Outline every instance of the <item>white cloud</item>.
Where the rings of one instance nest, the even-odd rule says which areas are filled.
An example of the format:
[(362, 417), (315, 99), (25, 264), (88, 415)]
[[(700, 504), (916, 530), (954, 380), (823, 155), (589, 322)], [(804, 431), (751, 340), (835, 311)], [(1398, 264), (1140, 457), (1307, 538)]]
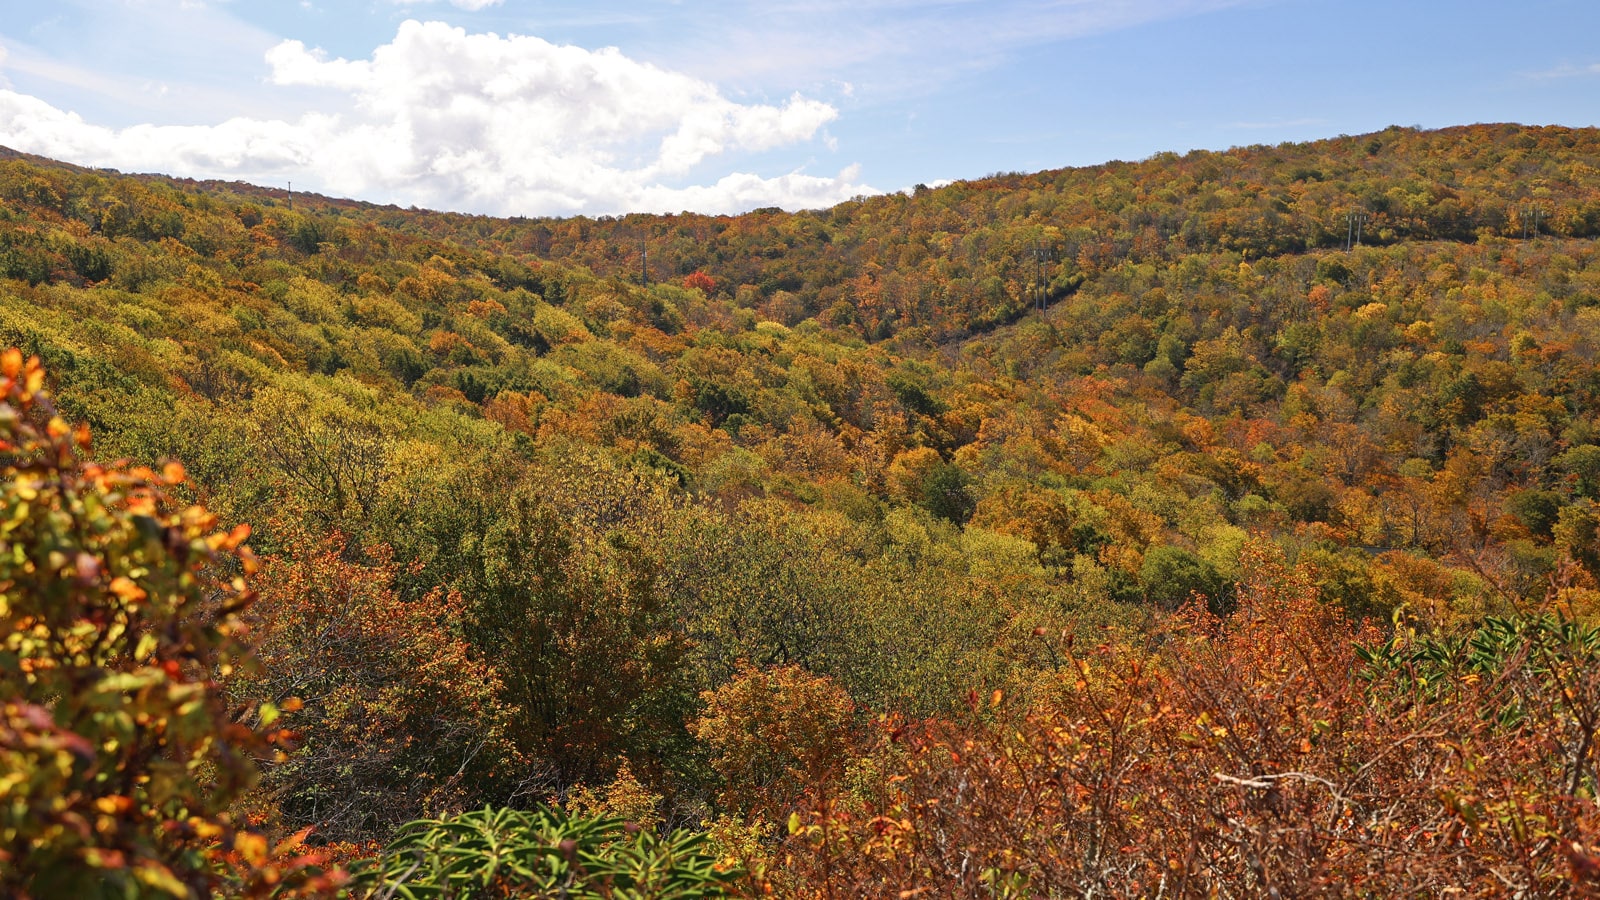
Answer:
[(838, 114), (833, 106), (795, 94), (780, 104), (735, 104), (710, 83), (630, 59), (614, 48), (593, 51), (526, 36), (469, 33), (442, 23), (406, 21), (392, 41), (362, 60), (331, 59), (297, 41), (285, 41), (266, 53), (273, 85), (321, 89), (334, 97), (329, 113), (303, 115), (293, 121), (238, 118), (207, 126), (140, 125), (118, 130), (99, 127), (32, 97), (0, 90), (0, 143), (43, 155), (123, 169), (276, 182), (287, 180), (318, 190), (383, 201), (504, 214), (699, 210), (722, 213), (766, 205), (818, 207), (872, 191), (848, 168), (829, 178), (794, 172), (774, 177), (732, 173), (708, 185), (682, 185), (702, 163), (727, 153), (764, 151), (812, 140)]
[[(478, 11), (501, 4), (504, 0), (448, 0), (451, 6), (468, 11)], [(435, 0), (390, 0), (400, 5), (415, 5), (433, 2)]]

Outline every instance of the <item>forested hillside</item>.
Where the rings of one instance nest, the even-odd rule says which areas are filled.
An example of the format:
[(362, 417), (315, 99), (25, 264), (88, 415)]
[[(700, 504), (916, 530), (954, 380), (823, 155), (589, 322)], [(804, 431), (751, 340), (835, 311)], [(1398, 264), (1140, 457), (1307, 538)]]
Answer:
[[(559, 818), (483, 822), (588, 840), (585, 823), (627, 819), (641, 860), (683, 844), (723, 861), (703, 890), (826, 896), (1022, 896), (1357, 892), (1579, 893), (1600, 871), (1595, 803), (1600, 632), (1600, 131), (1477, 126), (1373, 135), (965, 182), (795, 214), (501, 220), (395, 209), (231, 185), (92, 171), (14, 154), (0, 157), (0, 346), (13, 346), (4, 419), (11, 523), (49, 509), (32, 474), (125, 459), (168, 514), (195, 503), (184, 541), (217, 527), (207, 578), (246, 576), (255, 596), (215, 640), (256, 662), (214, 666), (188, 643), (184, 665), (230, 727), (270, 737), (217, 821), (328, 854), (231, 891), (371, 856), (408, 821), (494, 807)], [(40, 578), (125, 592), (159, 564), (123, 569), (51, 538), (1, 537), (0, 618), (14, 636), (45, 627), (15, 597)], [(122, 829), (67, 824), (54, 839), (110, 881), (179, 857), (130, 845)], [(12, 637), (0, 678), (8, 695), (64, 711), (27, 638)], [(58, 652), (49, 665), (132, 670), (154, 651), (130, 646), (124, 659)], [(9, 708), (0, 751), (27, 755), (28, 717)], [(397, 872), (380, 861), (354, 864), (353, 895)], [(220, 833), (198, 827), (160, 839), (198, 848)], [(0, 886), (41, 890), (20, 861)], [(45, 783), (0, 781), (10, 800)], [(69, 627), (110, 628), (88, 612)]]

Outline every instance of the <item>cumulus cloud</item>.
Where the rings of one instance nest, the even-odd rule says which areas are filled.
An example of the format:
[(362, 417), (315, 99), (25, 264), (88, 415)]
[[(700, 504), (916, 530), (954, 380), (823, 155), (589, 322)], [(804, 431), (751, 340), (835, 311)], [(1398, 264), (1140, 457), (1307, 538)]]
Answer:
[(854, 167), (825, 178), (796, 171), (770, 178), (737, 172), (707, 184), (684, 184), (701, 164), (725, 154), (763, 151), (810, 141), (838, 114), (833, 106), (795, 94), (780, 104), (740, 104), (727, 99), (711, 83), (630, 59), (614, 48), (593, 51), (519, 35), (471, 34), (443, 23), (406, 21), (392, 40), (366, 60), (332, 59), (298, 41), (284, 41), (266, 54), (271, 84), (323, 90), (332, 96), (331, 112), (304, 115), (293, 121), (238, 118), (207, 126), (142, 125), (113, 131), (31, 97), (0, 89), (0, 142), (28, 152), (123, 169), (274, 182), (289, 180), (316, 190), (409, 204), (504, 214), (545, 214), (696, 210), (726, 212), (771, 204), (794, 208), (826, 205), (873, 190), (859, 183)]

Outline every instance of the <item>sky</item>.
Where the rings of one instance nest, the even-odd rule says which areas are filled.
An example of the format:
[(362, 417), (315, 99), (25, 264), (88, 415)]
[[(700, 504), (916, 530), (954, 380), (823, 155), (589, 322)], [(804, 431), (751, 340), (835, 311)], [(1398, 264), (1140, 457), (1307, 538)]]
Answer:
[(1311, 140), (1402, 125), (1436, 127), (1483, 122), (1595, 126), (1600, 117), (1600, 2), (1580, 0), (595, 0), (0, 0), (0, 145), (84, 165), (199, 178), (233, 179), (376, 202), (501, 216), (744, 211), (758, 207), (821, 208), (855, 197), (988, 175), (1141, 159), (1160, 152)]

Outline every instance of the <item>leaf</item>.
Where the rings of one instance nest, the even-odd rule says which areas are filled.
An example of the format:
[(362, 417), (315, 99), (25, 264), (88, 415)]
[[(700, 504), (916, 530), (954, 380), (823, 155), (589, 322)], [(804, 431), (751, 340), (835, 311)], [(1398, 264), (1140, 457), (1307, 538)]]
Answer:
[(191, 892), (168, 868), (154, 861), (143, 861), (133, 869), (133, 873), (136, 880), (149, 887), (175, 897), (188, 898)]
[(235, 835), (233, 843), (236, 851), (248, 862), (252, 865), (258, 866), (265, 862), (268, 852), (268, 842), (264, 836), (247, 832), (242, 832)]
[(141, 602), (147, 598), (148, 594), (134, 582), (126, 576), (119, 576), (114, 579), (109, 587), (110, 591), (125, 602), (131, 604)]

